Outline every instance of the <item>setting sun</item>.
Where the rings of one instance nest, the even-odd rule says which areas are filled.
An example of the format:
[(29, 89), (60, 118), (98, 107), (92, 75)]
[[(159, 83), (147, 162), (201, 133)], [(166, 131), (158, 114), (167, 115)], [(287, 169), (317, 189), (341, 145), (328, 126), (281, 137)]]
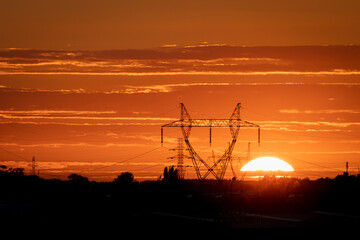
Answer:
[(284, 161), (274, 157), (261, 157), (253, 160), (248, 163), (243, 167), (242, 166), (241, 171), (290, 171), (294, 171), (293, 167)]

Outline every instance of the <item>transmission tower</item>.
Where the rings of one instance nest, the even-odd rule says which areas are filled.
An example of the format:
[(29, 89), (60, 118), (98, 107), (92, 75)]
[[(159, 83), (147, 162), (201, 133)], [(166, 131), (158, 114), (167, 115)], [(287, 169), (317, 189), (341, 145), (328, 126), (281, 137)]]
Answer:
[(35, 161), (35, 157), (33, 156), (32, 160), (31, 169), (30, 175), (36, 175), (36, 170), (35, 169), (36, 165)]
[(177, 151), (177, 155), (173, 156), (174, 157), (169, 157), (169, 159), (177, 159), (177, 166), (178, 174), (180, 179), (184, 179), (185, 174), (185, 170), (186, 166), (185, 167), (184, 160), (185, 158), (189, 158), (188, 156), (184, 154), (184, 150), (186, 150), (186, 148), (184, 148), (183, 139), (184, 138), (178, 138), (177, 141), (177, 148), (170, 149), (168, 150)]
[[(180, 103), (181, 114), (179, 120), (161, 126), (161, 143), (163, 143), (163, 128), (168, 127), (180, 127), (183, 135), (184, 141), (186, 145), (193, 163), (194, 168), (196, 173), (199, 180), (205, 180), (211, 173), (218, 181), (223, 179), (228, 165), (231, 160), (232, 152), (235, 146), (236, 141), (240, 130), (240, 128), (250, 128), (254, 127), (258, 129), (258, 142), (260, 145), (260, 126), (256, 124), (246, 121), (240, 120), (240, 111), (241, 105), (239, 102), (236, 106), (234, 111), (229, 119), (192, 119), (189, 114), (183, 103)], [(211, 143), (211, 127), (229, 127), (232, 138), (232, 140), (225, 152), (220, 158), (213, 163), (208, 163), (202, 159), (192, 146), (189, 139), (192, 127), (209, 127), (210, 131), (210, 145)], [(200, 168), (202, 165), (206, 167), (206, 172), (202, 175), (200, 171)], [(220, 167), (220, 171), (215, 171), (218, 166)]]

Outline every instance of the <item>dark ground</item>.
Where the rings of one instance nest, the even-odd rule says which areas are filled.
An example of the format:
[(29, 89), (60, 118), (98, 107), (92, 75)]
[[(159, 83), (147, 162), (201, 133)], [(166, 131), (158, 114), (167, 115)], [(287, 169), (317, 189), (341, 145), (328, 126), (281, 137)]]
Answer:
[(159, 230), (200, 229), (214, 230), (221, 229), (256, 229), (260, 228), (275, 229), (285, 228), (300, 229), (328, 228), (333, 229), (355, 229), (360, 226), (360, 176), (352, 176), (340, 175), (334, 179), (320, 179), (316, 180), (280, 178), (267, 178), (255, 182), (226, 180), (222, 182), (209, 180), (201, 182), (194, 180), (153, 181), (125, 183), (47, 180), (32, 176), (0, 172), (0, 212), (2, 229), (47, 229), (58, 232), (73, 229), (89, 232), (96, 231), (119, 231), (133, 229), (141, 231), (145, 229)]

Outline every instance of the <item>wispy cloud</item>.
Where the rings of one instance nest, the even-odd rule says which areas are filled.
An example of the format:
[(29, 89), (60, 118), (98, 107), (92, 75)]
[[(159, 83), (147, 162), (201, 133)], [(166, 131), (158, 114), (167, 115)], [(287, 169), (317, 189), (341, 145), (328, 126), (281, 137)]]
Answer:
[[(302, 126), (319, 127), (328, 127), (341, 128), (345, 128), (355, 126), (360, 126), (360, 122), (339, 122), (319, 121), (251, 121), (261, 125), (263, 129), (274, 129), (290, 131), (326, 131), (324, 130), (329, 131), (326, 129), (298, 129), (294, 127), (298, 126)], [(338, 129), (331, 129), (331, 131), (335, 131)]]
[(354, 151), (325, 151), (327, 152), (323, 151), (309, 151), (299, 152), (295, 152), (293, 153), (300, 154), (310, 154), (308, 155), (317, 154), (360, 154), (360, 151), (356, 151), (356, 150)]
[(174, 91), (175, 88), (182, 87), (203, 86), (228, 86), (231, 84), (229, 83), (208, 83), (204, 82), (206, 83), (184, 83), (168, 84), (158, 85), (138, 86), (124, 86), (127, 88), (120, 93), (124, 93), (129, 94), (142, 93), (156, 93), (160, 92), (165, 93)]
[(0, 124), (10, 124), (15, 123), (19, 124), (40, 125), (55, 125), (76, 126), (130, 126), (128, 125), (135, 126), (160, 126), (165, 123), (163, 122), (165, 121), (135, 121), (135, 120), (124, 122), (114, 121), (116, 122), (93, 122), (87, 121), (75, 122), (53, 121), (27, 121), (21, 120), (11, 121), (1, 120)]
[(197, 75), (238, 76), (255, 76), (278, 75), (296, 75), (321, 76), (332, 75), (337, 76), (356, 75), (360, 75), (360, 71), (356, 70), (332, 71), (272, 71), (210, 71), (185, 71), (182, 69), (174, 71), (154, 72), (151, 71), (147, 72), (143, 71), (135, 72), (96, 72), (86, 71), (82, 72), (78, 71), (57, 71), (41, 72), (37, 71), (33, 72), (27, 72), (21, 71), (17, 72), (5, 71), (0, 71), (0, 75), (74, 75), (97, 76), (163, 76), (186, 75)]
[[(164, 84), (142, 85), (126, 85), (120, 86), (116, 89), (108, 90), (99, 90), (79, 88), (69, 89), (52, 89), (30, 88), (11, 88), (4, 85), (0, 86), (0, 92), (15, 92), (34, 93), (38, 92), (45, 93), (76, 94), (139, 94), (162, 93), (167, 93), (175, 91), (180, 88), (193, 87), (222, 86), (266, 86), (297, 85), (310, 85), (333, 86), (346, 86), (350, 87), (355, 86), (360, 86), (360, 83), (354, 82), (311, 82), (313, 83), (305, 82), (285, 82), (237, 82), (233, 83), (227, 82), (205, 82), (183, 83)], [(311, 110), (285, 109), (281, 109), (280, 112), (283, 113), (312, 113)], [(319, 112), (312, 112), (315, 113), (331, 113), (331, 111), (335, 111), (332, 113), (341, 113), (339, 112), (348, 113), (357, 113), (357, 111), (351, 110), (322, 110)]]
[(146, 121), (171, 121), (176, 120), (173, 118), (169, 118), (163, 117), (165, 118), (155, 117), (108, 117), (88, 116), (53, 116), (33, 115), (26, 115), (28, 116), (23, 115), (19, 116), (20, 115), (0, 114), (0, 118), (1, 117), (5, 119), (52, 119), (67, 120), (71, 119), (80, 120), (112, 120), (116, 121), (120, 120), (121, 121), (127, 120)]
[(119, 126), (126, 125), (159, 125), (167, 121), (174, 121), (174, 118), (164, 117), (143, 117), (138, 115), (136, 116), (119, 116), (116, 111), (91, 111), (59, 110), (0, 110), (0, 124), (16, 123), (21, 124), (33, 124), (37, 125), (46, 124), (53, 124), (75, 126), (106, 126), (115, 125)]
[(1, 146), (22, 147), (21, 148), (50, 148), (71, 147), (76, 147), (74, 148), (83, 147), (91, 147), (102, 148), (123, 147), (127, 148), (130, 147), (144, 147), (148, 146), (148, 144), (134, 143), (96, 143), (98, 144), (85, 142), (67, 143), (62, 143), (58, 142), (60, 143), (46, 143), (30, 144), (10, 143), (0, 143)]
[(306, 74), (339, 75), (360, 74), (360, 66), (358, 59), (358, 55), (360, 51), (360, 46), (315, 46), (293, 47), (246, 47), (204, 43), (199, 45), (182, 47), (175, 46), (144, 50), (119, 50), (97, 51), (49, 51), (14, 49), (0, 50), (0, 74), (56, 74), (91, 75), (170, 75), (201, 74), (218, 75), (222, 74), (229, 75), (250, 75), (289, 74), (295, 75)]
[[(360, 83), (344, 82), (340, 82), (336, 83), (332, 82), (326, 83), (327, 82), (316, 83), (294, 82), (246, 82), (240, 83), (218, 82), (197, 82), (195, 83), (187, 83), (165, 84), (159, 85), (137, 86), (125, 86), (126, 90), (111, 91), (103, 92), (108, 94), (115, 93), (135, 94), (136, 93), (166, 93), (174, 91), (176, 88), (187, 87), (210, 86), (270, 86), (291, 85), (327, 85), (332, 86), (330, 85), (347, 86), (360, 86)], [(291, 113), (291, 111), (299, 111), (292, 109), (284, 109), (279, 112), (286, 113)], [(322, 110), (326, 113), (331, 113), (332, 110)], [(350, 113), (351, 110), (337, 110)]]
[(299, 114), (337, 114), (342, 113), (355, 114), (359, 114), (360, 112), (360, 110), (344, 109), (335, 109), (317, 110), (307, 110), (289, 109), (283, 109), (279, 110), (280, 113)]
[(38, 116), (58, 115), (90, 115), (109, 114), (114, 114), (118, 112), (114, 111), (87, 111), (61, 110), (0, 110), (0, 114), (9, 115), (19, 115)]

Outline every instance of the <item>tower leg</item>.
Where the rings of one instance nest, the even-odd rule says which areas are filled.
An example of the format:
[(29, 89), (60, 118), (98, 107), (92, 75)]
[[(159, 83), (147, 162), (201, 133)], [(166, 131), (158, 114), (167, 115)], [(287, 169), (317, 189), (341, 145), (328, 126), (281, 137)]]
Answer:
[(161, 146), (163, 146), (163, 128), (161, 128)]

